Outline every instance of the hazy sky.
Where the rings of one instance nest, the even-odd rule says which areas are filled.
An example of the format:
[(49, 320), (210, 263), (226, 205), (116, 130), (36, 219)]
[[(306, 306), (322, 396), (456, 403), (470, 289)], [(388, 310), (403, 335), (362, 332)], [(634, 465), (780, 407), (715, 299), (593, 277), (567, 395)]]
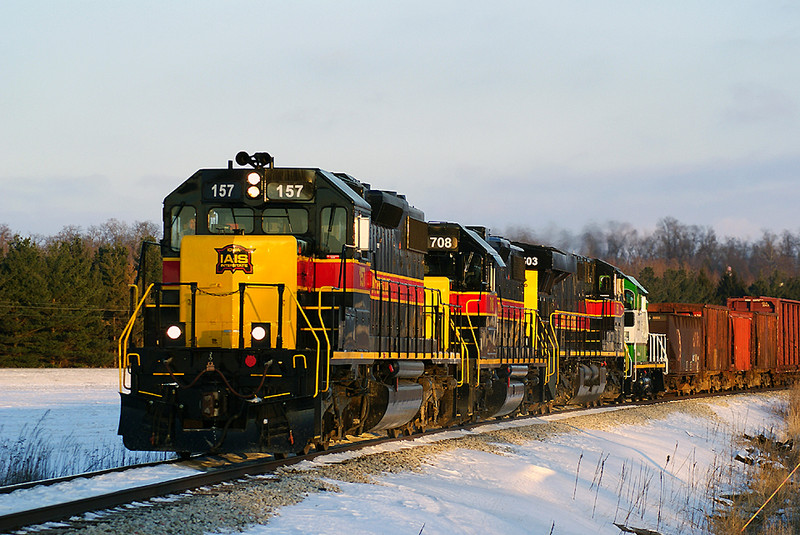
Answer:
[(240, 150), (271, 152), (278, 166), (305, 166), (345, 172), (376, 187), (400, 191), (430, 219), (487, 225), (498, 231), (513, 225), (537, 229), (553, 225), (576, 231), (593, 222), (621, 221), (646, 231), (667, 215), (687, 224), (713, 226), (719, 235), (757, 238), (763, 229), (800, 231), (800, 3), (793, 1), (618, 0), (353, 2), (349, 1), (73, 1), (7, 0), (0, 2), (0, 222), (21, 233), (54, 234), (67, 224), (88, 227), (113, 217), (124, 221), (159, 220), (164, 196), (198, 168), (224, 166)]

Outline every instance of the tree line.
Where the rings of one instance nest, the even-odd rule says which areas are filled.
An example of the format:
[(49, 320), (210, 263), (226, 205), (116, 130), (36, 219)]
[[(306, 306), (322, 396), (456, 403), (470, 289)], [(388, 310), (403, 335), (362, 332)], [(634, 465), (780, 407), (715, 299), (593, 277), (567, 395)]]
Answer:
[[(113, 219), (84, 231), (76, 227), (67, 227), (53, 237), (15, 235), (7, 225), (0, 224), (0, 367), (112, 366), (119, 335), (129, 316), (129, 284), (133, 282), (143, 241), (155, 241), (160, 232), (158, 225), (150, 222), (123, 223)], [(650, 302), (684, 302), (724, 304), (728, 296), (763, 295), (800, 300), (800, 233), (764, 231), (759, 239), (718, 238), (712, 228), (683, 224), (672, 218), (665, 218), (649, 233), (640, 232), (628, 224), (612, 222), (590, 227), (577, 234), (549, 229), (540, 234), (521, 228), (509, 228), (504, 234), (510, 239), (548, 245), (590, 257), (600, 258), (635, 276), (649, 292)], [(152, 258), (153, 265), (149, 281), (158, 276), (157, 258)]]
[(49, 238), (15, 235), (7, 225), (0, 225), (0, 367), (91, 367), (113, 366), (118, 337), (128, 319), (129, 285), (133, 280), (142, 242), (154, 240), (160, 229), (151, 222), (138, 222), (130, 225), (113, 219), (84, 231), (76, 227), (66, 227), (58, 234)]
[(507, 231), (512, 239), (552, 245), (560, 249), (604, 260), (633, 276), (647, 289), (649, 302), (678, 302), (719, 304), (724, 305), (728, 297), (767, 296), (800, 300), (800, 234), (785, 230), (779, 234), (768, 230), (763, 230), (760, 238), (753, 240), (731, 237), (719, 238), (712, 227), (684, 224), (673, 218), (668, 217), (660, 220), (653, 232), (641, 232), (628, 223), (610, 222), (585, 228), (580, 234), (550, 229), (538, 234), (527, 229), (512, 228)]

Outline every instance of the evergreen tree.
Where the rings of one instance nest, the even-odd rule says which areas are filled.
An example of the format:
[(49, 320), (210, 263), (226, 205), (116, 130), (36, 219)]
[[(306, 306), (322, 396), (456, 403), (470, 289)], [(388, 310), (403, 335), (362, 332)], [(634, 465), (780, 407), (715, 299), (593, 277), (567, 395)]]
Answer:
[(53, 306), (50, 310), (50, 326), (41, 340), (43, 349), (47, 352), (48, 364), (54, 366), (94, 366), (112, 363), (112, 357), (108, 353), (108, 345), (102, 316), (106, 305), (99, 281), (92, 269), (92, 256), (85, 240), (78, 236), (71, 236), (53, 243), (48, 249), (46, 278), (50, 291)]
[(45, 270), (42, 251), (32, 239), (14, 236), (8, 245), (8, 250), (0, 262), (0, 367), (33, 366), (40, 366), (41, 351), (39, 341), (48, 324), (49, 294), (45, 276)]
[(729, 267), (726, 271), (720, 278), (716, 291), (715, 300), (717, 304), (725, 305), (729, 297), (744, 297), (747, 293), (745, 286), (734, 270)]

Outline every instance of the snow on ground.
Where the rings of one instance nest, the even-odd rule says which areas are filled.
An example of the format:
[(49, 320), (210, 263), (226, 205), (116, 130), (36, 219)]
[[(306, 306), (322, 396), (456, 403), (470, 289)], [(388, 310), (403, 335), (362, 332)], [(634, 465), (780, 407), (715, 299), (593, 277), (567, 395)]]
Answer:
[[(667, 533), (696, 533), (704, 515), (713, 510), (707, 481), (715, 480), (723, 493), (736, 447), (731, 437), (781, 427), (774, 408), (786, 401), (782, 394), (749, 394), (704, 401), (677, 402), (655, 408), (626, 408), (615, 412), (612, 420), (599, 409), (586, 416), (555, 415), (516, 422), (499, 422), (481, 430), (493, 448), (470, 447), (467, 442), (429, 454), (420, 467), (409, 466), (409, 470), (370, 476), (374, 483), (332, 480), (338, 492), (314, 492), (299, 504), (280, 508), (266, 525), (249, 528), (248, 535), (317, 533), (445, 534), (456, 533), (620, 534), (613, 522)], [(0, 441), (15, 437), (26, 424), (38, 423), (54, 441), (67, 437), (93, 448), (103, 444), (122, 448), (116, 429), (119, 407), (116, 370), (0, 370)], [(114, 479), (82, 481), (50, 493), (72, 498), (135, 479), (142, 485), (167, 475), (137, 471)], [(310, 473), (328, 464), (375, 452), (394, 452), (410, 446), (430, 446), (435, 439), (427, 438), (374, 448), (362, 453), (329, 455), (295, 467)], [(43, 503), (49, 491), (41, 489), (23, 496), (20, 491), (0, 497), (0, 515), (17, 510), (21, 503)], [(437, 438), (476, 437), (476, 431), (448, 432)]]
[(124, 448), (121, 438), (116, 433), (118, 424), (120, 403), (118, 369), (0, 369), (0, 444), (28, 436), (36, 429), (60, 450), (71, 452), (62, 462), (76, 463), (75, 455), (86, 457), (78, 460), (77, 470), (68, 473), (74, 473), (93, 468), (90, 464), (98, 462), (88, 458), (98, 453), (125, 464), (162, 459), (165, 455), (146, 452), (130, 452)]
[[(697, 403), (704, 410), (687, 413), (676, 410), (662, 419), (610, 426), (585, 416), (574, 420), (563, 415), (532, 419), (540, 423), (559, 421), (572, 427), (541, 440), (522, 440), (502, 441), (503, 434), (498, 434), (498, 453), (459, 448), (431, 457), (421, 470), (380, 476), (376, 484), (335, 482), (342, 491), (314, 493), (297, 505), (282, 508), (267, 525), (250, 528), (247, 535), (316, 533), (403, 534), (495, 533), (510, 534), (620, 534), (614, 523), (666, 533), (699, 533), (713, 506), (707, 486), (710, 479), (718, 482), (717, 493), (724, 492), (734, 448), (731, 437), (745, 431), (756, 432), (778, 426), (775, 410), (776, 396), (745, 395)], [(626, 421), (625, 411), (642, 409), (625, 409), (617, 413)]]

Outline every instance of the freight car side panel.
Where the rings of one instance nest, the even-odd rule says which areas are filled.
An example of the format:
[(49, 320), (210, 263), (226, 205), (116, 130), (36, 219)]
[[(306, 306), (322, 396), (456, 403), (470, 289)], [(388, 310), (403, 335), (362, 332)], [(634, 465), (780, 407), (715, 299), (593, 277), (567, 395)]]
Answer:
[(652, 313), (650, 317), (650, 332), (658, 334), (667, 334), (667, 353), (670, 373), (677, 374), (694, 374), (699, 372), (704, 359), (703, 326), (702, 317), (678, 315), (670, 313)]
[[(728, 299), (728, 306), (736, 310), (749, 310), (763, 314), (763, 319), (758, 319), (757, 332), (757, 342), (759, 346), (759, 361), (756, 366), (762, 369), (767, 368), (776, 369), (780, 372), (800, 370), (800, 301), (766, 297), (745, 297)], [(773, 337), (775, 339), (776, 349), (775, 361), (772, 361), (772, 350), (771, 346)], [(765, 348), (767, 352), (765, 358), (760, 357), (765, 354), (761, 348)], [(774, 312), (775, 324), (771, 322)]]
[(800, 364), (800, 302), (788, 300), (777, 300), (780, 321), (779, 326), (779, 360), (778, 365), (780, 369), (787, 370), (796, 370)]
[(724, 307), (708, 305), (703, 307), (702, 312), (704, 321), (705, 335), (705, 353), (704, 370), (708, 372), (716, 372), (730, 370), (729, 320), (728, 317), (728, 309)]
[(754, 350), (753, 367), (757, 369), (776, 369), (778, 360), (778, 318), (776, 314), (768, 313), (760, 313), (756, 312), (754, 315)]
[(754, 328), (753, 313), (749, 312), (740, 312), (730, 311), (730, 327), (732, 358), (734, 369), (738, 371), (748, 371), (752, 369), (753, 348), (753, 338), (752, 334)]

